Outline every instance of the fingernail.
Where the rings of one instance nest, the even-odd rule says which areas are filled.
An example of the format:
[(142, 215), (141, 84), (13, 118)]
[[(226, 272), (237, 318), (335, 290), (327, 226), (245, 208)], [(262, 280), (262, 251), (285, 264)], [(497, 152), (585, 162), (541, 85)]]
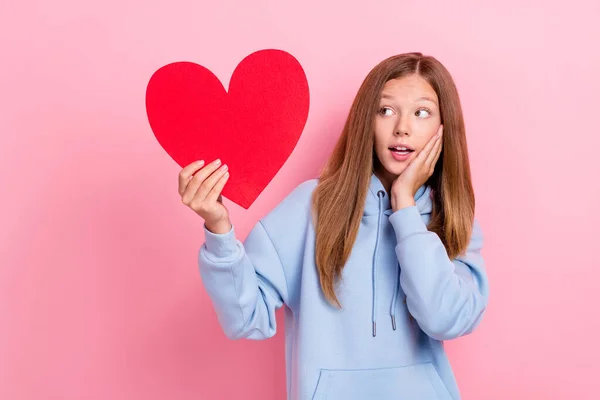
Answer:
[(215, 160), (215, 165), (217, 165), (217, 166), (221, 164), (221, 160), (220, 159), (216, 159), (218, 160)]
[(226, 164), (221, 167), (223, 171), (227, 171), (228, 170), (228, 166)]
[(199, 160), (198, 163), (199, 165), (203, 165), (204, 164), (204, 160)]

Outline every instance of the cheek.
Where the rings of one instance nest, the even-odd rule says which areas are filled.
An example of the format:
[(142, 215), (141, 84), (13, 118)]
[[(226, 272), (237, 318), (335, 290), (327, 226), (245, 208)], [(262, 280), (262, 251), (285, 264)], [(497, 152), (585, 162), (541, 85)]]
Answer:
[(417, 150), (421, 151), (420, 150), (425, 147), (431, 138), (434, 137), (438, 130), (440, 125), (438, 122), (434, 124), (428, 124), (420, 127), (418, 132), (415, 132), (416, 141), (415, 145)]
[(381, 124), (375, 124), (374, 129), (374, 143), (376, 148), (378, 149), (382, 147), (382, 146), (386, 146), (386, 141), (387, 137), (386, 136), (384, 127), (381, 126)]

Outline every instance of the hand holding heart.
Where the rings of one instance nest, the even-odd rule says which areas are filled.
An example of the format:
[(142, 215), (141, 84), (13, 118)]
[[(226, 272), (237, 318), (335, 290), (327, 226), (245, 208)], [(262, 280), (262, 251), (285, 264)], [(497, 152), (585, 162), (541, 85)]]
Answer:
[(196, 161), (184, 167), (179, 174), (179, 192), (183, 203), (204, 219), (206, 228), (213, 233), (227, 233), (231, 228), (231, 223), (229, 217), (229, 212), (222, 202), (221, 193), (229, 177), (228, 165), (221, 165), (221, 161), (218, 159), (204, 167), (204, 160)]
[(440, 125), (437, 133), (433, 136), (426, 145), (416, 157), (398, 177), (394, 180), (391, 190), (391, 204), (394, 212), (402, 208), (415, 205), (414, 197), (417, 191), (432, 175), (442, 150), (442, 139), (443, 125)]

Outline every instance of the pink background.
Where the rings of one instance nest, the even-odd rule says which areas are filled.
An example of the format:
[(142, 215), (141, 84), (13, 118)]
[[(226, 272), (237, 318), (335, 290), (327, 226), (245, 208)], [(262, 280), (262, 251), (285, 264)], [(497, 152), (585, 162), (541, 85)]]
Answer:
[(227, 340), (220, 329), (197, 272), (196, 255), (203, 240), (201, 219), (181, 204), (176, 187), (179, 168), (155, 141), (144, 110), (145, 87), (153, 71), (167, 63), (183, 60), (198, 62), (210, 69), (226, 84), (238, 61), (253, 51), (275, 47), (292, 53), (304, 66), (311, 90), (311, 109), (304, 133), (290, 159), (249, 211), (228, 203), (241, 240), (253, 224), (301, 181), (314, 177), (331, 151), (360, 82), (375, 64), (389, 55), (416, 50), (436, 56), (449, 68), (459, 86), (466, 119), (477, 200), (477, 213), (487, 237), (485, 253), (491, 284), (491, 302), (483, 324), (473, 335), (446, 343), (464, 399), (594, 399), (600, 390), (598, 284), (600, 261), (597, 242), (600, 232), (598, 167), (600, 67), (600, 3), (596, 1), (504, 1), (484, 6), (476, 2), (327, 1), (178, 2), (138, 1), (3, 1), (0, 19), (0, 175), (2, 186), (0, 222), (0, 399), (282, 399), (285, 393), (283, 335), (261, 342)]

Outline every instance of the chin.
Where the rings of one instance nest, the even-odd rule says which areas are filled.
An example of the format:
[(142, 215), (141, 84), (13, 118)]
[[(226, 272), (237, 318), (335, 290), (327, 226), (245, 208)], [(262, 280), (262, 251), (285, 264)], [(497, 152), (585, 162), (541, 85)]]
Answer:
[(396, 176), (400, 175), (406, 168), (408, 166), (404, 164), (406, 163), (400, 163), (396, 161), (393, 163), (396, 164), (391, 166), (389, 165), (385, 165), (384, 167), (387, 173)]

